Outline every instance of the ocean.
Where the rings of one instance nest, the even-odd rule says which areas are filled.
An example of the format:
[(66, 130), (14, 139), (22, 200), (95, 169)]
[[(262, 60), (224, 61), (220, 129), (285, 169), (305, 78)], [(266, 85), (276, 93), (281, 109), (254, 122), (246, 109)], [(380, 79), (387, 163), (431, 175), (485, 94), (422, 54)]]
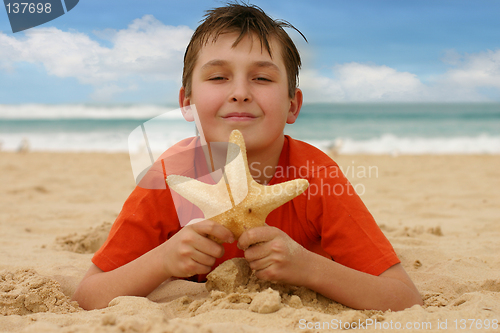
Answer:
[[(421, 103), (410, 104), (406, 103), (368, 104), (304, 104), (296, 124), (286, 126), (285, 133), (325, 150), (334, 148), (341, 154), (500, 154), (500, 103), (443, 104)], [(127, 152), (136, 144), (131, 133), (143, 124), (150, 134), (148, 143), (161, 149), (195, 134), (194, 124), (184, 121), (177, 107), (153, 105), (128, 105), (116, 106), (82, 105), (48, 105), (26, 104), (22, 105), (0, 105), (0, 148), (5, 151), (16, 151), (23, 145), (34, 151), (78, 151)]]

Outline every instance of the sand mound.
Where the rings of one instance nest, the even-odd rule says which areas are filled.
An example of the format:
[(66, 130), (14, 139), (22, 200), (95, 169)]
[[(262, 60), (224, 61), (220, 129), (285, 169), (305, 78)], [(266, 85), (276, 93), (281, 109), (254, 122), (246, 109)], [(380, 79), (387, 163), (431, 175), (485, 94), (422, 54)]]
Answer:
[[(190, 310), (197, 314), (216, 308), (244, 309), (259, 313), (270, 313), (278, 311), (283, 307), (287, 307), (321, 312), (327, 314), (339, 314), (352, 309), (333, 301), (307, 288), (294, 286), (281, 283), (275, 283), (258, 279), (252, 272), (246, 260), (241, 257), (226, 261), (219, 266), (207, 276), (206, 288), (210, 293), (210, 300), (200, 300), (190, 303)], [(367, 318), (376, 315), (382, 315), (381, 311), (361, 311), (360, 313)]]
[(75, 233), (70, 234), (66, 236), (57, 237), (55, 241), (56, 248), (77, 253), (94, 253), (100, 248), (107, 238), (112, 224), (111, 222), (104, 222), (100, 225), (95, 227), (90, 228), (86, 231), (81, 234)]
[(50, 278), (42, 276), (31, 269), (23, 269), (12, 272), (5, 272), (0, 273), (0, 314), (5, 315), (23, 315), (41, 312), (66, 313), (76, 312), (81, 310), (76, 302), (71, 302), (67, 296), (63, 293), (58, 282)]

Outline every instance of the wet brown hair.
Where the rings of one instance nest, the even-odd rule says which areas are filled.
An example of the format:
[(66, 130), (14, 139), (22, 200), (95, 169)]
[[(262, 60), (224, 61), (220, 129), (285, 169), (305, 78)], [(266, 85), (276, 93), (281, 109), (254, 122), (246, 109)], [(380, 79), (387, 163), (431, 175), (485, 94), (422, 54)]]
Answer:
[(192, 73), (200, 50), (202, 46), (206, 45), (209, 41), (215, 42), (220, 34), (235, 32), (241, 33), (231, 47), (236, 47), (243, 38), (248, 35), (255, 34), (260, 40), (261, 48), (265, 48), (272, 58), (271, 47), (270, 49), (269, 38), (275, 38), (281, 46), (282, 55), (287, 73), (289, 97), (293, 98), (295, 94), (295, 90), (298, 84), (298, 76), (301, 65), (301, 61), (299, 53), (295, 45), (283, 28), (291, 28), (295, 30), (307, 41), (304, 35), (297, 29), (286, 21), (272, 19), (260, 8), (254, 5), (235, 3), (229, 3), (225, 6), (212, 9), (207, 11), (202, 22), (195, 31), (187, 47), (184, 57), (184, 64), (182, 82), (185, 92), (186, 97), (191, 96)]

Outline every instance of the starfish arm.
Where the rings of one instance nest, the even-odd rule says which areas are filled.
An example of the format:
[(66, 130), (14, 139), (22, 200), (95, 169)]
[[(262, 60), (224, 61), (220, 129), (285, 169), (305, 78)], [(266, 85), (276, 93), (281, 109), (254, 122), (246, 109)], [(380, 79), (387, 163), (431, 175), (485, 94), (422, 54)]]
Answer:
[(247, 177), (245, 173), (245, 166), (246, 164), (241, 153), (230, 162), (230, 163), (226, 165), (225, 170), (225, 174), (235, 206), (244, 200), (248, 193), (248, 184)]
[(268, 213), (301, 194), (308, 188), (309, 182), (304, 179), (294, 179), (286, 182), (270, 186), (264, 186), (257, 183), (251, 186), (256, 189), (255, 193), (256, 193), (255, 199), (262, 208), (264, 210)]
[(228, 192), (223, 177), (218, 183), (214, 185), (207, 184), (191, 178), (177, 175), (169, 175), (166, 180), (170, 188), (186, 199), (199, 207), (207, 219), (222, 213), (232, 208), (232, 206)]
[(240, 131), (232, 131), (228, 142), (233, 143), (228, 146), (227, 157), (226, 159), (228, 163), (225, 167), (225, 176), (229, 185), (229, 187), (235, 206), (244, 200), (248, 193), (248, 186), (253, 179), (249, 171), (246, 153), (246, 149), (244, 139)]

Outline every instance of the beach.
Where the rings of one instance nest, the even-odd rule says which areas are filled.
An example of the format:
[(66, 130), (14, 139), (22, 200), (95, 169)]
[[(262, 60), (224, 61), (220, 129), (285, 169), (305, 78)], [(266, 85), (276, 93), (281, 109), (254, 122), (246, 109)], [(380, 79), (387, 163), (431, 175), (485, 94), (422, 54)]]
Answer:
[(403, 265), (422, 295), (424, 306), (417, 306), (398, 312), (364, 311), (351, 309), (331, 301), (311, 291), (291, 287), (284, 291), (262, 283), (247, 281), (243, 287), (224, 291), (216, 289), (208, 291), (205, 285), (179, 280), (161, 286), (148, 297), (117, 297), (103, 310), (85, 311), (69, 299), (91, 263), (92, 254), (103, 242), (112, 223), (135, 185), (128, 155), (124, 153), (0, 152), (0, 332), (316, 332), (344, 328), (361, 328), (371, 331), (483, 331), (500, 330), (500, 155), (477, 154), (365, 155), (342, 155), (333, 156), (356, 189), (395, 249)]

